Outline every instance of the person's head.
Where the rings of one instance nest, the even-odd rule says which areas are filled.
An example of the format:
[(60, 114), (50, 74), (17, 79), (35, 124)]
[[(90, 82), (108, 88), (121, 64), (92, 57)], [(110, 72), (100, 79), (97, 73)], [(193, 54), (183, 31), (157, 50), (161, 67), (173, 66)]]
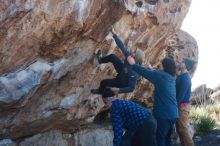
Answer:
[(111, 88), (105, 88), (102, 94), (102, 97), (103, 101), (107, 107), (111, 107), (113, 101), (116, 99), (115, 94), (114, 92), (109, 89)]
[(176, 72), (176, 65), (173, 59), (167, 57), (163, 59), (162, 62), (162, 70), (167, 73), (173, 76), (175, 76)]
[(132, 55), (133, 58), (134, 56), (136, 63), (141, 64), (142, 64), (145, 57), (145, 55), (143, 51), (141, 49), (137, 48), (136, 51), (135, 51), (131, 53)]

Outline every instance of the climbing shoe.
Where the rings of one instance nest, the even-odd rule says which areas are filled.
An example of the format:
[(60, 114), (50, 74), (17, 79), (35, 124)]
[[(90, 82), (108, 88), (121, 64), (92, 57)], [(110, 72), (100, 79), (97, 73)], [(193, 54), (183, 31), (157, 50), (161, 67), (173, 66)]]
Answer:
[(99, 89), (92, 89), (89, 91), (93, 94), (101, 94), (99, 91)]
[(102, 56), (103, 58), (103, 54), (101, 50), (98, 50), (96, 54), (96, 55), (98, 59), (99, 64), (103, 63), (101, 61)]

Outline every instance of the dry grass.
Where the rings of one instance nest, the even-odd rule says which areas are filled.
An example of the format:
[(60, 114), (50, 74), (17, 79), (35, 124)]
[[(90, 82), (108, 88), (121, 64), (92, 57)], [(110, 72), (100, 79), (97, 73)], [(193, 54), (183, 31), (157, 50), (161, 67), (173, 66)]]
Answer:
[(192, 107), (191, 109), (190, 116), (191, 121), (195, 128), (197, 134), (206, 134), (210, 131), (214, 129), (220, 129), (220, 105), (218, 104), (212, 104), (210, 105), (201, 105), (196, 107)]
[(209, 105), (201, 105), (197, 107), (193, 107), (191, 108), (190, 117), (192, 119), (197, 119), (199, 117), (203, 116), (210, 117), (216, 121), (217, 125), (220, 129), (220, 105), (218, 104), (213, 104)]

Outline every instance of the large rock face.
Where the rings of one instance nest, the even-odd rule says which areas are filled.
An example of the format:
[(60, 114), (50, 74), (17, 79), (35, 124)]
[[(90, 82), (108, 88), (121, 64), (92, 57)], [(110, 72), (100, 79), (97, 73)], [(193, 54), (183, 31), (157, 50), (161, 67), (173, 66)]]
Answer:
[[(116, 31), (124, 41), (130, 51), (140, 48), (145, 52), (146, 57), (145, 61), (150, 61), (154, 66), (165, 56), (170, 56), (176, 58), (180, 55), (198, 60), (198, 48), (195, 40), (188, 34), (180, 29), (183, 20), (188, 11), (191, 0), (87, 0), (0, 0), (0, 60), (1, 64), (0, 71), (0, 139), (5, 139), (20, 140), (46, 131), (57, 129), (63, 132), (70, 133), (75, 133), (84, 129), (93, 122), (95, 116), (99, 113), (103, 106), (103, 103), (100, 97), (90, 94), (90, 89), (98, 86), (101, 79), (111, 77), (116, 73), (111, 65), (104, 65), (97, 67), (97, 61), (94, 54), (98, 49), (102, 49), (106, 53), (115, 53), (123, 59), (114, 42), (108, 34), (109, 27), (113, 25)], [(135, 97), (148, 98), (152, 96), (152, 85), (143, 79), (137, 86), (134, 92), (123, 96), (128, 98)], [(79, 138), (82, 140), (86, 133)], [(98, 146), (103, 144), (93, 144)]]
[[(110, 127), (109, 126), (103, 127), (104, 126), (100, 126), (98, 127), (88, 128), (79, 132), (73, 134), (69, 133), (68, 134), (58, 130), (53, 130), (48, 132), (42, 133), (37, 134), (31, 137), (25, 139), (19, 142), (17, 142), (17, 145), (22, 146), (71, 146), (112, 146), (113, 133), (112, 132)], [(0, 146), (16, 146), (16, 143), (8, 139), (4, 139), (6, 140), (0, 140)]]

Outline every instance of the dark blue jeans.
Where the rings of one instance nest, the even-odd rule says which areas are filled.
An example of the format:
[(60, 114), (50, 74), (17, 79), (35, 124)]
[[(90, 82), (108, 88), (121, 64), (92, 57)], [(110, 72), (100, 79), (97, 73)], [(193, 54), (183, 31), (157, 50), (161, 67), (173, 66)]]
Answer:
[(177, 120), (176, 118), (174, 119), (166, 119), (156, 118), (157, 122), (157, 129), (156, 136), (157, 142), (157, 146), (173, 146), (171, 138), (171, 135), (174, 127)]
[(132, 146), (132, 139), (135, 133), (135, 131), (126, 131), (124, 134), (120, 143), (120, 146)]
[(130, 131), (126, 132), (123, 136), (122, 141), (120, 146), (156, 146), (156, 127), (157, 127), (155, 119), (151, 116), (149, 117), (147, 117), (142, 125), (139, 126), (137, 130), (132, 132)]
[[(105, 57), (101, 58), (101, 63), (112, 63), (114, 67), (118, 74), (120, 74), (122, 72), (124, 65), (122, 61), (115, 55), (113, 54), (111, 54)], [(99, 92), (102, 93), (106, 87), (114, 87), (121, 88), (127, 86), (123, 83), (122, 83), (120, 78), (119, 77), (118, 75), (116, 78), (110, 79), (106, 79), (101, 81), (99, 88)]]

